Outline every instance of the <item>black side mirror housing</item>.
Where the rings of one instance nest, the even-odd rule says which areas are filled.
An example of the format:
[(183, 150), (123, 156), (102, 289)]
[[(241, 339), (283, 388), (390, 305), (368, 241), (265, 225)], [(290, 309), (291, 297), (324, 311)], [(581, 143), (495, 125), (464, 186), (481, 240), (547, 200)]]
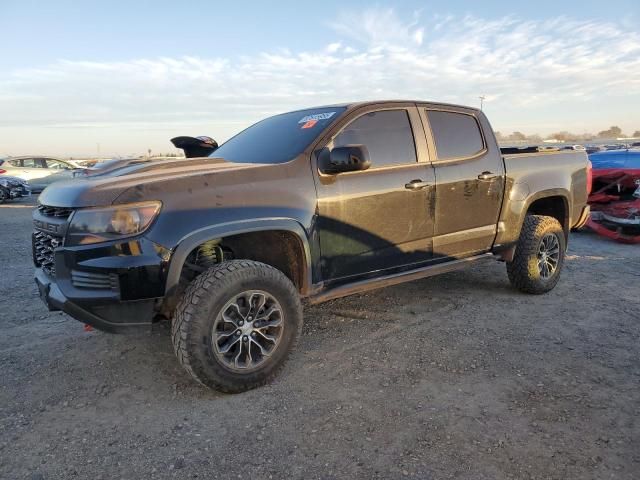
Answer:
[(371, 163), (367, 147), (363, 145), (348, 145), (346, 146), (336, 147), (329, 151), (326, 147), (318, 154), (318, 162), (319, 168), (322, 173), (332, 175), (341, 173), (366, 170), (371, 166)]

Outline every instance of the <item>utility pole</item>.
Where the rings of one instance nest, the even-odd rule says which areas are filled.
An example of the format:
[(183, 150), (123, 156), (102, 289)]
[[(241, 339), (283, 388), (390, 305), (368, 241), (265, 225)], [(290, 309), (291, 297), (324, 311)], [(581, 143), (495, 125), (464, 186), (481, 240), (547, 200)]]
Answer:
[(483, 109), (483, 103), (486, 97), (483, 95), (482, 95), (478, 97), (480, 100), (480, 108), (482, 112)]

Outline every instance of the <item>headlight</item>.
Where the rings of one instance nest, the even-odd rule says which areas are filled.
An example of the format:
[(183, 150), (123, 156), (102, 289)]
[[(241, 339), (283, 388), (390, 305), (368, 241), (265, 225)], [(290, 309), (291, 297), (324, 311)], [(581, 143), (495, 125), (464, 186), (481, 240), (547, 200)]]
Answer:
[(161, 207), (161, 202), (154, 201), (130, 204), (116, 205), (111, 207), (89, 208), (76, 210), (72, 216), (67, 232), (65, 245), (85, 245), (124, 238), (140, 234), (148, 228), (159, 212)]

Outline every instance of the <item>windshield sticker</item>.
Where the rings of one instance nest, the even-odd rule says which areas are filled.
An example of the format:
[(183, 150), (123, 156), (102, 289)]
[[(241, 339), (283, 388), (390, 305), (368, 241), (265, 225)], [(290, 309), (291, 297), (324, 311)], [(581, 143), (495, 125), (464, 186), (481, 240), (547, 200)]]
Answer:
[(301, 129), (305, 129), (312, 128), (317, 122), (317, 120), (309, 120), (301, 126)]
[(325, 112), (327, 113), (323, 113), (308, 115), (299, 120), (299, 124), (306, 124), (311, 121), (314, 121), (314, 123), (308, 127), (305, 128), (309, 128), (311, 127), (320, 120), (326, 120), (332, 117), (337, 112)]

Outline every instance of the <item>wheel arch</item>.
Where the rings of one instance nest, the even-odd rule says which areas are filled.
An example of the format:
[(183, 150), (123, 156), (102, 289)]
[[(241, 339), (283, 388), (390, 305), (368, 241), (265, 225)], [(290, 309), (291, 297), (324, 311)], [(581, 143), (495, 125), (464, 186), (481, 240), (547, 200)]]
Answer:
[(563, 189), (553, 189), (539, 192), (528, 200), (527, 205), (520, 223), (520, 229), (524, 222), (525, 216), (531, 214), (549, 216), (557, 219), (562, 227), (565, 235), (565, 240), (568, 241), (571, 219), (571, 214), (569, 196), (569, 192)]
[(305, 296), (309, 293), (312, 284), (311, 275), (311, 257), (309, 243), (305, 230), (300, 223), (293, 219), (285, 218), (274, 218), (272, 219), (262, 219), (235, 221), (202, 228), (191, 233), (181, 239), (172, 254), (168, 269), (165, 290), (165, 295), (170, 296), (178, 288), (182, 271), (188, 256), (192, 251), (208, 241), (253, 234), (265, 233), (265, 234), (281, 232), (296, 240), (300, 260), (298, 276), (297, 287), (301, 295)]

